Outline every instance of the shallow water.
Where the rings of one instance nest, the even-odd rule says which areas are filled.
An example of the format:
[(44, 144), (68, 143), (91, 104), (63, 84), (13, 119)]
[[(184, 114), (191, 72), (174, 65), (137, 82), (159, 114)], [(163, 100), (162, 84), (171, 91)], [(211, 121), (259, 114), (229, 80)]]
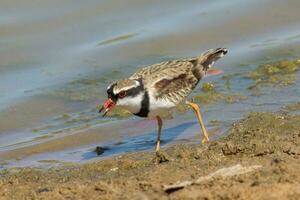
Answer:
[[(263, 87), (260, 96), (253, 96), (248, 88), (253, 82), (241, 75), (256, 68), (259, 64), (284, 59), (294, 59), (300, 57), (300, 15), (298, 10), (300, 2), (296, 0), (280, 1), (251, 1), (241, 0), (219, 1), (145, 1), (128, 0), (124, 1), (45, 1), (41, 2), (23, 1), (0, 1), (0, 157), (3, 167), (54, 165), (49, 160), (60, 162), (79, 162), (88, 161), (126, 152), (153, 149), (156, 135), (156, 123), (152, 120), (146, 120), (130, 116), (126, 118), (111, 117), (102, 119), (94, 105), (105, 100), (105, 87), (113, 80), (128, 76), (141, 66), (170, 59), (194, 56), (210, 48), (225, 47), (229, 48), (229, 54), (214, 66), (223, 70), (224, 74), (205, 78), (202, 82), (214, 82), (220, 92), (227, 94), (238, 94), (246, 98), (237, 102), (229, 103), (223, 100), (207, 105), (202, 105), (202, 110), (208, 129), (214, 140), (222, 136), (234, 121), (252, 111), (274, 111), (292, 102), (299, 101), (299, 83), (283, 88), (277, 87)], [(162, 135), (163, 145), (200, 141), (200, 130), (191, 111), (184, 114), (175, 114), (173, 119), (166, 120)], [(107, 146), (108, 150), (98, 157), (93, 149), (97, 146)], [(193, 95), (201, 94), (200, 85)], [(223, 76), (232, 76), (229, 81)]]

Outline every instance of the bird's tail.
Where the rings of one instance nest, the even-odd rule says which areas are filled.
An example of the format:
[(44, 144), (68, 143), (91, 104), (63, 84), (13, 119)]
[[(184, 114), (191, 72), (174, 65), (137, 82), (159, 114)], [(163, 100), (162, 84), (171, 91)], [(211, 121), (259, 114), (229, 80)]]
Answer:
[(210, 68), (217, 60), (221, 58), (225, 55), (226, 55), (228, 51), (227, 50), (226, 48), (218, 48), (216, 49), (211, 49), (202, 54), (198, 57), (197, 58), (197, 62), (202, 65), (205, 69), (206, 70)]
[(193, 62), (195, 67), (194, 68), (193, 72), (196, 77), (200, 80), (207, 71), (216, 61), (226, 55), (228, 51), (227, 50), (226, 48), (219, 48), (215, 49), (211, 49), (202, 54), (194, 59)]

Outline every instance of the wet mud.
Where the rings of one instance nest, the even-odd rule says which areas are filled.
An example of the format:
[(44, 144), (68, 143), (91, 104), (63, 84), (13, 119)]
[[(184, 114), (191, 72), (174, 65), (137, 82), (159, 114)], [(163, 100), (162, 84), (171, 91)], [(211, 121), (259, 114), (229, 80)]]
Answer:
[(298, 199), (300, 194), (300, 115), (292, 115), (287, 111), (272, 113), (251, 113), (243, 119), (233, 124), (227, 135), (217, 141), (213, 141), (206, 145), (196, 144), (175, 145), (164, 149), (159, 153), (149, 152), (141, 152), (122, 155), (91, 163), (80, 165), (71, 164), (46, 170), (41, 170), (29, 168), (2, 170), (1, 174), (0, 187), (0, 199), (7, 199), (270, 199)]

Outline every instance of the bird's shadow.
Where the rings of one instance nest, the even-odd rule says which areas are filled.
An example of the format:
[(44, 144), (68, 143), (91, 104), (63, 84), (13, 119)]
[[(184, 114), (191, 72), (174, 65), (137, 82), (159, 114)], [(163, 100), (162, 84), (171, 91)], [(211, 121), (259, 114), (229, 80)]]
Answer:
[[(120, 142), (116, 143), (105, 144), (102, 146), (104, 150), (100, 156), (95, 150), (96, 147), (92, 150), (87, 151), (82, 154), (82, 158), (83, 160), (87, 160), (92, 159), (99, 156), (105, 157), (119, 154), (124, 153), (154, 149), (157, 135), (157, 131), (153, 131), (155, 132), (152, 132), (141, 135), (129, 137), (124, 140)], [(179, 135), (196, 123), (197, 122), (188, 122), (181, 124), (171, 128), (163, 129), (161, 135), (161, 145), (163, 145), (171, 142), (176, 139)]]

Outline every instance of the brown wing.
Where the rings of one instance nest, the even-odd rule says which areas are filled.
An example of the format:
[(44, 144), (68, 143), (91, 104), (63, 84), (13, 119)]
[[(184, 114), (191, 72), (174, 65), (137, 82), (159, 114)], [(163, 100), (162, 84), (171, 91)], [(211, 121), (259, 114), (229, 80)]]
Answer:
[(140, 69), (133, 74), (130, 78), (131, 79), (137, 79), (146, 77), (148, 75), (154, 74), (166, 68), (170, 67), (170, 65), (169, 64), (174, 61), (166, 61), (168, 62), (164, 62), (156, 64), (155, 64), (148, 66), (145, 67)]
[(136, 79), (143, 78), (150, 75), (158, 73), (163, 70), (167, 70), (170, 68), (174, 68), (178, 67), (191, 69), (192, 66), (194, 66), (193, 71), (194, 75), (200, 80), (203, 76), (205, 72), (209, 68), (210, 68), (212, 64), (222, 57), (227, 53), (227, 49), (225, 48), (218, 48), (216, 49), (211, 49), (200, 55), (201, 56), (186, 59), (169, 61), (156, 64), (145, 67), (139, 70), (130, 77), (130, 79)]
[(212, 64), (227, 53), (227, 49), (223, 48), (219, 48), (215, 49), (211, 49), (197, 57), (187, 59), (168, 61), (142, 68), (130, 77), (130, 79), (137, 79), (142, 78), (145, 86), (155, 94), (157, 99), (168, 99), (175, 103), (179, 103), (181, 101), (190, 94), (197, 84), (205, 74)]
[(159, 70), (144, 77), (145, 84), (152, 90), (155, 95), (157, 99), (167, 99), (175, 103), (178, 103), (183, 100), (189, 95), (198, 83), (198, 79), (194, 75), (192, 71), (193, 65), (191, 62), (182, 60), (181, 61), (177, 60), (178, 61), (171, 61), (164, 63), (164, 67)]
[(154, 88), (156, 92), (156, 98), (159, 99), (167, 99), (175, 103), (178, 103), (185, 99), (192, 91), (195, 87), (196, 86), (198, 81), (197, 80), (193, 75), (189, 74), (181, 74), (176, 77), (171, 78), (171, 77), (160, 80), (154, 84)]

